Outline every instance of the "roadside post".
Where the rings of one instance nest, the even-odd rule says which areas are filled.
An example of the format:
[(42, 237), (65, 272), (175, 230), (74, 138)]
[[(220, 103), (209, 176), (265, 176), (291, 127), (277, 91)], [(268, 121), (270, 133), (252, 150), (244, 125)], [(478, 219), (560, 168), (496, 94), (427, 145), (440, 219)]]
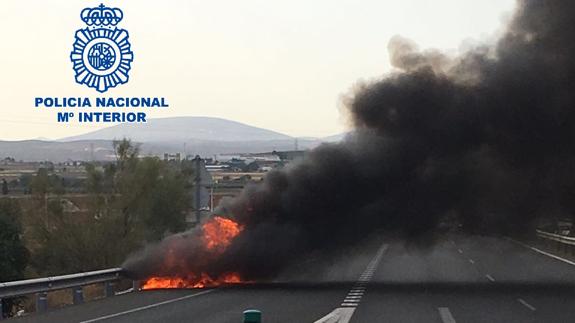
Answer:
[(84, 287), (80, 286), (73, 289), (73, 304), (76, 305), (82, 304), (84, 301), (83, 292), (83, 288)]
[(138, 280), (133, 280), (132, 283), (132, 287), (134, 292), (136, 292), (140, 291), (141, 287), (141, 282)]
[(104, 287), (104, 291), (105, 297), (110, 297), (114, 296), (114, 283), (112, 282), (105, 282)]
[(48, 307), (47, 297), (47, 293), (45, 292), (38, 292), (36, 296), (36, 310), (38, 313), (42, 313), (47, 311)]
[(261, 311), (253, 309), (250, 309), (243, 312), (244, 318), (244, 319), (243, 323), (261, 323)]

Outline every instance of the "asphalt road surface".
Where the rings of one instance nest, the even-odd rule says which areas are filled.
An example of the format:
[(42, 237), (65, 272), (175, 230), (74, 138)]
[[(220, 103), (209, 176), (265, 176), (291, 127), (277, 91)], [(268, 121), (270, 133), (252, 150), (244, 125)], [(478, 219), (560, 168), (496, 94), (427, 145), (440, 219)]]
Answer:
[(300, 268), (302, 282), (296, 283), (297, 277), (290, 278), (290, 282), (280, 282), (266, 285), (260, 284), (205, 290), (167, 290), (132, 293), (30, 316), (8, 321), (17, 322), (165, 322), (240, 323), (244, 309), (256, 308), (263, 312), (263, 322), (315, 323), (358, 322), (436, 322), (440, 323), (469, 322), (575, 322), (575, 265), (537, 252), (510, 240), (481, 237), (468, 238), (453, 236), (428, 250), (408, 248), (398, 243), (390, 242), (367, 245), (355, 251), (356, 258), (348, 255), (329, 265), (313, 275), (305, 275), (305, 269)]

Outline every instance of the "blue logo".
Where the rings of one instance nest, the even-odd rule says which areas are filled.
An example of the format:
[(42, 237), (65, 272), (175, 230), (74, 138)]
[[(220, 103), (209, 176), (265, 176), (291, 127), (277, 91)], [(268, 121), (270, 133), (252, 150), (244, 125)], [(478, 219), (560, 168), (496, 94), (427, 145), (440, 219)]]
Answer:
[(104, 93), (109, 89), (128, 82), (133, 57), (128, 31), (116, 27), (123, 18), (123, 11), (117, 8), (109, 8), (102, 4), (98, 7), (84, 9), (81, 13), (81, 19), (87, 24), (87, 28), (76, 31), (74, 47), (70, 57), (74, 66), (76, 82), (95, 89), (99, 92)]

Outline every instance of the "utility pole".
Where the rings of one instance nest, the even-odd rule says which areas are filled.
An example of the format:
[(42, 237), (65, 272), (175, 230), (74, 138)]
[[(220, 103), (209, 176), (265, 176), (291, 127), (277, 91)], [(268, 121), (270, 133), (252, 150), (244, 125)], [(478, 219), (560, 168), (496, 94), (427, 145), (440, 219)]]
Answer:
[(193, 159), (194, 165), (195, 174), (194, 181), (195, 197), (194, 201), (196, 217), (196, 221), (199, 223), (201, 219), (201, 164), (202, 160), (199, 155), (195, 155), (197, 156)]
[(210, 192), (210, 211), (213, 212), (214, 210), (214, 205), (213, 207), (214, 201), (214, 185), (216, 184), (215, 182), (211, 185)]

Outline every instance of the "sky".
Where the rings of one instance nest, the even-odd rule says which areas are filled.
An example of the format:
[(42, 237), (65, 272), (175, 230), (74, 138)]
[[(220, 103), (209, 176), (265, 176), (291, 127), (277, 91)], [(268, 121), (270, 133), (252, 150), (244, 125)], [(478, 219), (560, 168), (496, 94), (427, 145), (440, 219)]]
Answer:
[(388, 41), (396, 34), (416, 41), (421, 49), (434, 48), (454, 54), (465, 48), (465, 44), (492, 42), (511, 17), (515, 4), (514, 0), (274, 0), (168, 0), (164, 1), (120, 0), (104, 1), (105, 6), (122, 8), (125, 17), (118, 27), (129, 30), (134, 58), (129, 82), (102, 94), (76, 83), (70, 57), (75, 31), (86, 26), (80, 19), (82, 9), (99, 5), (100, 1), (44, 0), (2, 0), (0, 14), (0, 140), (17, 140), (37, 138), (56, 139), (79, 134), (110, 126), (110, 124), (62, 124), (57, 122), (55, 110), (34, 108), (34, 97), (165, 97), (171, 105), (169, 109), (149, 111), (148, 118), (187, 116), (219, 117), (300, 137), (323, 137), (346, 131), (348, 125), (341, 111), (340, 98), (358, 82), (380, 78), (391, 71), (387, 49)]

